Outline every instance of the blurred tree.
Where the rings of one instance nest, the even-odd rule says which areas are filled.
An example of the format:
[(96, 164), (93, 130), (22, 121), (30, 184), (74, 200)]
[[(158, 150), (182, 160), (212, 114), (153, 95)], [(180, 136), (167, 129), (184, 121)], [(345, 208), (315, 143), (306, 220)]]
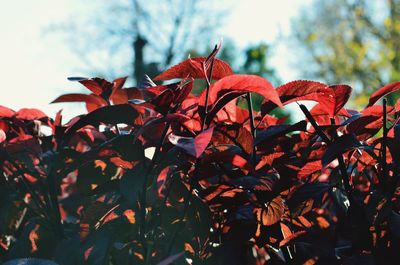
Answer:
[(358, 104), (364, 104), (368, 94), (383, 85), (400, 79), (400, 0), (371, 1), (367, 0), (314, 0), (312, 6), (293, 21), (293, 35), (300, 47), (304, 48), (305, 54), (305, 61), (303, 56), (299, 56), (304, 73), (312, 78), (317, 78), (329, 83), (350, 83), (356, 88), (359, 96), (356, 100)]
[[(237, 69), (237, 72), (240, 73), (252, 74), (264, 77), (271, 82), (274, 86), (278, 86), (282, 84), (281, 80), (273, 67), (269, 65), (271, 54), (271, 46), (265, 43), (260, 43), (254, 45), (248, 46), (244, 51), (245, 55), (245, 59), (243, 65)], [(288, 116), (287, 122), (291, 122), (291, 114), (289, 111), (277, 108), (270, 113), (278, 117)], [(263, 99), (260, 95), (256, 94), (252, 94), (252, 98), (254, 109), (258, 111), (260, 109)], [(243, 105), (247, 103), (242, 102)]]
[[(258, 75), (263, 77), (267, 79), (275, 86), (279, 85), (281, 82), (274, 68), (269, 65), (269, 58), (271, 55), (270, 46), (264, 43), (260, 43), (258, 44), (249, 46), (245, 50), (245, 59), (244, 63), (242, 67), (238, 69), (238, 72), (242, 73)], [(260, 95), (254, 93), (253, 98), (253, 102), (255, 110), (259, 110), (263, 99)], [(282, 115), (279, 114), (284, 114), (279, 112), (274, 114)]]
[[(115, 1), (101, 1), (92, 3), (82, 11), (83, 16), (78, 14), (62, 25), (53, 25), (60, 33), (65, 33), (73, 49), (88, 66), (104, 76), (110, 75), (115, 78), (114, 73), (125, 74), (139, 80), (146, 74), (153, 76), (166, 67), (181, 60), (187, 53), (188, 49), (204, 47), (204, 43), (215, 42), (214, 36), (216, 29), (221, 24), (223, 19), (228, 13), (223, 5), (204, 0), (168, 0), (164, 1), (146, 0), (119, 0)], [(101, 65), (107, 66), (105, 70)]]

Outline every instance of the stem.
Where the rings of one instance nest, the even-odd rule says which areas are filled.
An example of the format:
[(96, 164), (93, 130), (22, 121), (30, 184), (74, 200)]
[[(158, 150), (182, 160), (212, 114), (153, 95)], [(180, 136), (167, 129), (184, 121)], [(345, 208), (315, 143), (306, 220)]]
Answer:
[[(146, 197), (148, 181), (148, 177), (153, 169), (159, 156), (161, 149), (163, 143), (166, 137), (170, 125), (171, 124), (167, 123), (162, 134), (159, 144), (158, 144), (153, 157), (149, 166), (144, 176), (144, 180), (143, 182), (141, 199), (140, 204), (141, 214), (140, 235), (143, 247), (144, 253), (143, 257), (147, 257), (147, 245), (145, 236), (146, 232), (146, 207), (147, 199)], [(147, 264), (147, 259), (145, 263)]]
[(178, 234), (181, 230), (183, 228), (184, 220), (186, 216), (187, 211), (189, 208), (190, 203), (192, 198), (193, 187), (191, 186), (190, 190), (189, 190), (187, 195), (185, 199), (185, 202), (183, 212), (179, 222), (179, 224), (173, 234), (169, 244), (168, 249), (166, 256), (167, 257), (170, 255), (176, 239)]
[(51, 202), (53, 209), (53, 213), (55, 220), (56, 231), (59, 237), (62, 238), (64, 237), (64, 231), (63, 229), (61, 216), (59, 204), (57, 196), (57, 187), (56, 176), (57, 176), (52, 169), (51, 169), (48, 176), (49, 192)]
[(26, 191), (31, 195), (33, 201), (36, 205), (36, 207), (40, 210), (42, 210), (45, 215), (48, 216), (46, 212), (46, 206), (42, 201), (40, 198), (40, 196), (36, 194), (36, 193), (29, 183), (26, 179), (24, 175), (24, 173), (18, 165), (13, 161), (11, 157), (8, 157), (7, 159), (10, 164), (14, 167), (15, 167), (17, 176), (19, 176), (22, 183), (25, 187)]
[(205, 111), (204, 118), (202, 122), (201, 131), (205, 130), (204, 129), (208, 114), (208, 110), (209, 92), (211, 84), (212, 75), (214, 63), (214, 59), (212, 59), (210, 67), (210, 70), (207, 78), (206, 79), (207, 84), (206, 89), (205, 109)]
[(308, 110), (305, 105), (301, 104), (299, 105), (301, 109), (305, 115), (306, 117), (314, 128), (316, 132), (322, 139), (322, 140), (328, 144), (332, 143), (331, 142), (331, 141), (321, 129), (318, 125), (315, 120), (312, 116), (310, 112)]
[(381, 169), (382, 170), (381, 174), (382, 186), (383, 190), (386, 190), (387, 176), (387, 170), (386, 155), (387, 139), (388, 129), (386, 124), (387, 118), (387, 101), (385, 97), (383, 100), (383, 134), (382, 138), (381, 155), (381, 160), (382, 164)]
[[(249, 116), (250, 122), (251, 132), (254, 140), (256, 137), (256, 130), (254, 120), (253, 108), (251, 95), (249, 91), (247, 94), (246, 92), (246, 98), (249, 112)], [(253, 165), (256, 166), (256, 147), (253, 143), (253, 150), (252, 157)]]
[[(322, 130), (318, 125), (313, 117), (306, 107), (305, 105), (301, 104), (299, 106), (311, 124), (314, 128), (317, 134), (321, 137), (323, 141), (329, 145), (332, 143), (332, 142)], [(351, 188), (349, 180), (349, 177), (347, 173), (347, 169), (343, 158), (343, 155), (339, 155), (337, 158), (339, 163), (339, 168), (342, 176), (342, 180), (347, 194), (350, 198), (351, 196)], [(335, 129), (335, 133), (337, 137), (337, 133)]]

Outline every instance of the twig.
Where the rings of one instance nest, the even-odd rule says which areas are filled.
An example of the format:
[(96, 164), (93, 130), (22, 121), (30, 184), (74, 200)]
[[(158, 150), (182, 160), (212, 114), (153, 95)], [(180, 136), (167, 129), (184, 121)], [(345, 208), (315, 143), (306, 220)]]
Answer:
[[(318, 125), (313, 117), (306, 107), (305, 105), (301, 104), (299, 105), (301, 109), (314, 128), (317, 134), (321, 137), (323, 141), (330, 145), (332, 142), (328, 137), (322, 130)], [(351, 196), (351, 188), (349, 180), (349, 177), (347, 173), (347, 169), (343, 158), (343, 155), (339, 155), (337, 158), (339, 163), (339, 168), (342, 176), (342, 180), (347, 194), (349, 196)]]
[(207, 86), (206, 87), (206, 94), (205, 105), (204, 118), (202, 122), (201, 131), (203, 131), (207, 120), (208, 112), (209, 90), (211, 90), (210, 89), (212, 77), (214, 63), (214, 59), (213, 57), (211, 61), (210, 70), (208, 76), (209, 77), (206, 77)]
[[(153, 169), (156, 163), (158, 158), (161, 151), (161, 148), (165, 139), (170, 126), (170, 125), (171, 124), (167, 123), (162, 134), (160, 141), (158, 144), (150, 164), (144, 176), (144, 179), (142, 189), (140, 204), (141, 213), (140, 218), (141, 218), (140, 231), (140, 235), (143, 247), (144, 253), (144, 257), (147, 257), (147, 245), (145, 236), (146, 232), (146, 211), (147, 197), (146, 199), (148, 181), (148, 177)], [(147, 265), (147, 260), (145, 262)]]
[[(246, 98), (248, 107), (250, 123), (251, 131), (254, 140), (256, 137), (256, 130), (254, 120), (253, 108), (251, 95), (249, 91), (247, 94), (246, 92)], [(253, 150), (252, 157), (253, 165), (256, 166), (256, 147), (253, 143)]]
[(387, 138), (388, 130), (386, 123), (387, 119), (387, 101), (385, 97), (383, 100), (383, 132), (381, 150), (381, 163), (382, 161), (381, 170), (382, 170), (381, 175), (382, 187), (384, 191), (386, 190), (387, 178), (388, 177), (386, 157)]

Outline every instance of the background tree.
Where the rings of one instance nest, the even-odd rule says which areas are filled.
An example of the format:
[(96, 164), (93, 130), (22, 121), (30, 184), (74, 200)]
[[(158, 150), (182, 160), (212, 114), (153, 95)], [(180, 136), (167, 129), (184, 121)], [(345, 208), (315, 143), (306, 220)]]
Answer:
[(106, 77), (115, 77), (114, 73), (125, 74), (140, 80), (146, 72), (150, 76), (154, 76), (167, 66), (177, 62), (188, 55), (187, 51), (197, 47), (198, 44), (211, 43), (216, 33), (215, 29), (222, 23), (223, 19), (228, 13), (219, 6), (209, 1), (201, 0), (170, 0), (164, 1), (142, 0), (116, 1), (103, 1), (92, 3), (83, 10), (83, 15), (78, 14), (72, 19), (73, 23), (67, 22), (63, 25), (54, 25), (67, 39), (72, 45), (72, 49), (76, 52), (89, 68)]
[(358, 94), (364, 93), (366, 95), (358, 97), (358, 104), (364, 103), (368, 94), (383, 85), (400, 79), (400, 0), (375, 1), (361, 0), (314, 0), (311, 7), (307, 7), (308, 12), (303, 12), (293, 22), (293, 35), (304, 52), (304, 56), (299, 56), (302, 65), (308, 65), (301, 68), (304, 74), (311, 78), (317, 78), (329, 83), (351, 83), (357, 90)]
[[(240, 69), (238, 69), (238, 72), (243, 73), (247, 73), (256, 75), (261, 76), (269, 80), (275, 86), (281, 85), (281, 81), (273, 67), (269, 65), (269, 59), (271, 56), (271, 47), (265, 43), (258, 43), (260, 44), (251, 45), (247, 47), (244, 51), (245, 55), (245, 59), (244, 63)], [(259, 110), (262, 102), (262, 97), (255, 94), (253, 97), (254, 105), (255, 109)], [(283, 114), (281, 113), (275, 113), (278, 114)]]

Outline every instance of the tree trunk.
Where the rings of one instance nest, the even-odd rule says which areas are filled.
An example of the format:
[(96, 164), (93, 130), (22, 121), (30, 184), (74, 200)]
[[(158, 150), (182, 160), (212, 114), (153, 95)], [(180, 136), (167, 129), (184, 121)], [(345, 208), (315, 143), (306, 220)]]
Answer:
[(145, 39), (141, 36), (138, 34), (134, 42), (133, 41), (134, 53), (134, 65), (133, 63), (134, 69), (134, 73), (133, 75), (136, 81), (136, 82), (140, 82), (141, 78), (144, 76), (145, 72), (145, 66), (143, 52), (144, 48), (147, 43), (146, 39)]

